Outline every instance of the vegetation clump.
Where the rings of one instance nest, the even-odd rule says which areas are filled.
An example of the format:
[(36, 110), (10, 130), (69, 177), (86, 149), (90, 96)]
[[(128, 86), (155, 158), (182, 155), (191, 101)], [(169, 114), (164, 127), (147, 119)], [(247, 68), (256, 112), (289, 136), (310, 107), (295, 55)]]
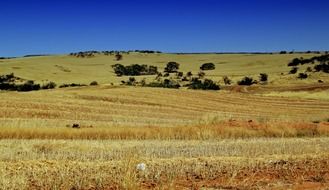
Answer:
[(73, 87), (77, 87), (88, 86), (85, 84), (71, 83), (69, 84), (63, 84), (58, 87), (60, 88)]
[(300, 79), (304, 79), (308, 78), (308, 74), (304, 73), (299, 73), (298, 78)]
[(158, 74), (157, 67), (155, 66), (150, 66), (143, 64), (144, 65), (134, 64), (126, 66), (125, 66), (121, 64), (116, 64), (111, 67), (113, 68), (116, 75), (119, 76), (131, 76), (148, 75), (154, 75)]
[(57, 86), (55, 82), (50, 81), (50, 82), (47, 83), (42, 85), (41, 88), (42, 89), (53, 89)]
[(268, 80), (268, 74), (264, 73), (260, 73), (259, 80), (260, 81), (264, 83), (266, 83)]
[(168, 88), (172, 88), (177, 89), (181, 87), (181, 86), (177, 81), (170, 79), (165, 79), (162, 81), (155, 81), (148, 84), (145, 84), (146, 87), (155, 87)]
[(203, 65), (199, 68), (202, 70), (214, 70), (215, 68), (215, 64), (211, 63), (206, 63), (202, 64)]
[(98, 82), (96, 81), (92, 81), (90, 84), (90, 86), (97, 86), (98, 84)]
[(296, 74), (298, 70), (298, 67), (293, 67), (289, 72), (289, 74)]
[(238, 81), (238, 85), (244, 85), (249, 86), (254, 84), (258, 82), (254, 81), (252, 77), (247, 77), (247, 76), (242, 79), (243, 80)]
[(174, 73), (178, 71), (179, 69), (180, 64), (176, 62), (168, 62), (164, 70), (164, 72), (169, 73)]
[(231, 78), (230, 80), (228, 76), (224, 76), (223, 79), (225, 85), (231, 85), (232, 81)]
[(220, 86), (213, 81), (214, 80), (208, 79), (203, 80), (203, 81), (198, 78), (193, 78), (190, 84), (188, 84), (188, 88), (190, 89), (194, 89), (211, 90), (220, 90)]

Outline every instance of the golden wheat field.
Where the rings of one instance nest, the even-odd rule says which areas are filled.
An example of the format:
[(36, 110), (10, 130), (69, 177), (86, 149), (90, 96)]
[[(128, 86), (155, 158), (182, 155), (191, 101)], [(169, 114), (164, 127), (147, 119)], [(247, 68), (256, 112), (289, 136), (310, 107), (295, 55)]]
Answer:
[[(181, 65), (180, 70), (185, 73), (189, 71), (196, 75), (202, 63), (213, 62), (216, 66), (215, 70), (205, 72), (207, 77), (217, 81), (222, 86), (220, 91), (194, 90), (185, 88), (171, 89), (120, 85), (120, 81), (129, 77), (116, 77), (111, 66), (116, 63), (114, 56), (97, 55), (90, 58), (80, 58), (64, 55), (18, 58), (0, 60), (0, 74), (14, 73), (20, 78), (39, 82), (54, 81), (59, 85), (65, 83), (81, 83), (88, 84), (92, 81), (97, 81), (101, 85), (78, 87), (60, 88), (27, 92), (0, 91), (0, 189), (135, 189), (329, 189), (329, 76), (325, 73), (311, 73), (307, 80), (296, 79), (296, 75), (290, 75), (287, 63), (296, 57), (312, 58), (313, 54), (155, 54), (132, 53), (123, 55), (122, 64), (127, 65), (135, 63), (154, 65), (162, 71), (168, 61), (178, 61)], [(239, 86), (234, 83), (245, 76), (258, 77), (259, 73), (266, 73), (270, 76), (268, 84), (257, 84), (250, 86)], [(233, 85), (223, 85), (222, 76), (228, 76), (234, 81)], [(137, 76), (138, 80), (145, 77), (149, 80), (153, 80), (154, 76)], [(72, 124), (78, 124), (80, 128), (72, 128)], [(140, 164), (146, 164), (144, 169), (139, 168)]]

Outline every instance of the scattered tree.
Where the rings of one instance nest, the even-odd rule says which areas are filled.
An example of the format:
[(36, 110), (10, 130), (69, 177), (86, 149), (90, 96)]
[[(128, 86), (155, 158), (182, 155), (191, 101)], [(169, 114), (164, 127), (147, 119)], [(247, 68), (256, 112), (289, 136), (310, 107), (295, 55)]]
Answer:
[(179, 69), (179, 63), (175, 62), (168, 62), (164, 70), (165, 72), (170, 73), (174, 73), (178, 71)]
[(259, 80), (262, 82), (267, 82), (268, 80), (268, 75), (265, 73), (260, 73)]
[(293, 67), (289, 72), (289, 74), (296, 74), (298, 70), (298, 67)]
[(299, 73), (298, 78), (300, 79), (304, 79), (308, 78), (308, 75), (305, 73)]
[(230, 80), (228, 76), (224, 76), (223, 79), (225, 85), (231, 85), (231, 81), (232, 83), (231, 78)]
[(115, 56), (116, 61), (118, 61), (122, 60), (123, 56), (119, 53), (118, 52)]
[(92, 81), (90, 84), (90, 86), (97, 86), (98, 84), (98, 82), (96, 81)]
[(55, 82), (49, 82), (47, 83), (43, 85), (42, 85), (41, 89), (53, 89), (57, 86)]
[(256, 83), (253, 79), (252, 77), (246, 77), (248, 76), (244, 77), (241, 81), (238, 81), (238, 85), (245, 85), (249, 86)]
[(202, 64), (203, 65), (199, 68), (202, 70), (214, 70), (215, 68), (215, 64), (211, 63), (206, 63)]

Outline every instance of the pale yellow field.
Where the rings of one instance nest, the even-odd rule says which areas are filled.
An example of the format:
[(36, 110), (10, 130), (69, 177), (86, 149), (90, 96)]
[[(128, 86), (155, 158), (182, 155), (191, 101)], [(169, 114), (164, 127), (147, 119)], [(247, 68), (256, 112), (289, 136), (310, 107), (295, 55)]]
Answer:
[[(45, 80), (53, 81), (59, 84), (66, 83), (83, 83), (88, 84), (92, 81), (97, 81), (103, 84), (113, 83), (117, 84), (128, 77), (116, 77), (111, 66), (117, 63), (125, 65), (134, 64), (145, 64), (157, 66), (159, 71), (162, 71), (166, 64), (170, 61), (175, 61), (180, 63), (180, 70), (184, 72), (192, 71), (193, 74), (197, 74), (201, 65), (207, 62), (212, 62), (216, 65), (216, 69), (212, 71), (206, 71), (206, 76), (217, 81), (222, 79), (222, 77), (226, 75), (233, 79), (233, 83), (245, 76), (252, 76), (257, 80), (259, 73), (269, 73), (269, 82), (274, 84), (291, 83), (304, 83), (317, 82), (318, 78), (328, 82), (328, 76), (325, 74), (315, 73), (311, 75), (310, 79), (306, 80), (296, 80), (296, 76), (288, 75), (290, 69), (286, 66), (293, 58), (300, 57), (309, 58), (318, 54), (277, 54), (269, 55), (241, 54), (187, 54), (183, 55), (171, 54), (148, 54), (132, 53), (130, 54), (124, 54), (122, 61), (116, 62), (114, 56), (97, 55), (91, 58), (78, 58), (66, 55), (54, 56), (33, 57), (4, 60), (0, 60), (0, 74), (4, 74), (14, 72), (16, 75), (25, 79), (36, 80), (41, 83)], [(147, 76), (135, 77), (138, 78), (143, 78)], [(305, 71), (306, 66), (302, 67)], [(152, 79), (155, 77), (146, 77)]]
[[(236, 189), (285, 189), (293, 187), (307, 187), (308, 183), (312, 184), (315, 189), (326, 188), (328, 176), (328, 161), (329, 155), (328, 138), (282, 139), (267, 139), (259, 138), (246, 140), (194, 141), (110, 141), (24, 140), (0, 140), (1, 149), (0, 164), (0, 183), (1, 189), (141, 189), (180, 189), (221, 188), (230, 187)], [(135, 166), (139, 163), (146, 163), (146, 171), (138, 171)]]

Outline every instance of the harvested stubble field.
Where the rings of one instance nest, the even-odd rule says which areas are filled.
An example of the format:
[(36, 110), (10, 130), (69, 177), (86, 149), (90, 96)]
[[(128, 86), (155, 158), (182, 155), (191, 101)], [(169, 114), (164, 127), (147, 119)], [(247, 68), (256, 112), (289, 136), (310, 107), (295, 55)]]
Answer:
[[(183, 55), (160, 54), (150, 55), (134, 53), (123, 57), (122, 64), (142, 63), (151, 64), (163, 68), (167, 61), (179, 61), (183, 72), (191, 71), (196, 73), (201, 62), (216, 62), (216, 71), (207, 71), (206, 75), (215, 80), (220, 80), (225, 74), (236, 80), (246, 75), (255, 76), (262, 72), (267, 72), (271, 78), (268, 84), (243, 87), (234, 85), (225, 87), (219, 91), (205, 91), (182, 89), (170, 89), (117, 86), (117, 82), (126, 78), (115, 77), (110, 66), (115, 63), (112, 56), (99, 56), (84, 59), (67, 56), (53, 56), (22, 58), (5, 60), (0, 63), (0, 67), (5, 73), (14, 72), (18, 76), (39, 81), (51, 80), (59, 83), (88, 83), (95, 79), (102, 85), (26, 92), (0, 92), (0, 189), (326, 189), (329, 185), (329, 127), (328, 76), (322, 73), (313, 73), (309, 80), (298, 80), (294, 77), (280, 72), (287, 72), (287, 62), (297, 56), (309, 57), (314, 55), (219, 55), (215, 54)], [(136, 170), (137, 163), (146, 163), (145, 171)], [(81, 128), (77, 129), (72, 128), (73, 123), (78, 123)], [(323, 80), (321, 84), (316, 81)]]
[[(1, 140), (0, 184), (3, 189), (150, 189), (198, 189), (202, 188), (233, 189), (284, 189), (325, 188), (329, 179), (328, 161), (329, 155), (328, 138), (289, 138), (269, 139), (260, 138), (254, 139), (203, 141), (178, 141), (144, 140), (115, 141), (57, 140)], [(136, 171), (136, 165), (141, 162), (146, 164), (146, 171)]]

